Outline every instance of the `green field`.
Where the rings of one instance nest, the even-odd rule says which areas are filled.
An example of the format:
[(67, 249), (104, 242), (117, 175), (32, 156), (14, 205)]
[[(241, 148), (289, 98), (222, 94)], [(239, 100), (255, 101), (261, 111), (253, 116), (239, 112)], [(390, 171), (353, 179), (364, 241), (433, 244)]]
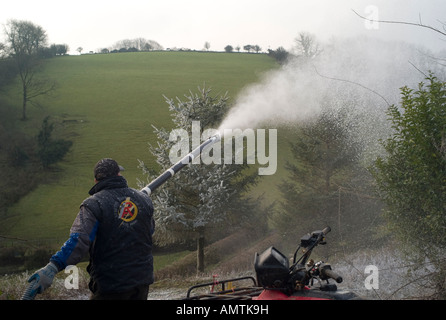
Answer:
[[(142, 178), (137, 159), (143, 160), (148, 164), (154, 164), (146, 143), (155, 141), (152, 126), (171, 128), (170, 114), (163, 95), (170, 98), (181, 97), (200, 86), (210, 87), (215, 95), (227, 93), (233, 99), (240, 93), (241, 89), (253, 82), (259, 81), (264, 73), (279, 66), (274, 60), (265, 55), (192, 52), (151, 52), (147, 53), (129, 53), (59, 57), (47, 60), (43, 71), (44, 75), (57, 81), (58, 87), (53, 97), (45, 97), (40, 100), (41, 108), (29, 107), (29, 121), (16, 120), (11, 125), (20, 126), (35, 136), (38, 132), (41, 119), (48, 114), (57, 124), (57, 132), (74, 142), (72, 149), (59, 166), (59, 170), (49, 173), (57, 177), (52, 182), (41, 185), (8, 209), (0, 227), (0, 234), (27, 239), (52, 238), (62, 239), (68, 236), (69, 229), (80, 204), (93, 184), (92, 169), (97, 160), (104, 157), (113, 157), (126, 168), (125, 175), (131, 187), (136, 187), (137, 178)], [(19, 114), (21, 102), (18, 87), (10, 89), (6, 99), (10, 105), (16, 105)], [(257, 192), (270, 188), (264, 185)], [(271, 182), (280, 178), (271, 176)]]

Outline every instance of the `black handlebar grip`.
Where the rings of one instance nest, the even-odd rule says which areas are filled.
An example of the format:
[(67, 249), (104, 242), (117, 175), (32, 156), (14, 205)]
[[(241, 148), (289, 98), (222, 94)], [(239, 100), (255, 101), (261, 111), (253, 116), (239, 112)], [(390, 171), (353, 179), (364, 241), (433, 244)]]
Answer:
[(337, 283), (341, 283), (343, 280), (343, 278), (339, 275), (331, 270), (327, 268), (323, 269), (322, 268), (321, 272), (324, 276), (335, 280)]

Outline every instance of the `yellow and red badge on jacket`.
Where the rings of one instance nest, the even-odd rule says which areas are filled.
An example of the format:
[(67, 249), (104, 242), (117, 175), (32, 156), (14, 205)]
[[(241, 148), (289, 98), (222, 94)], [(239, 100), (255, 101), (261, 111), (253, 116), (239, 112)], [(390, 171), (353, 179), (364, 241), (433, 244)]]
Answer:
[(126, 222), (130, 222), (134, 220), (136, 217), (138, 213), (138, 208), (130, 199), (130, 197), (127, 197), (120, 205), (118, 214), (120, 219)]

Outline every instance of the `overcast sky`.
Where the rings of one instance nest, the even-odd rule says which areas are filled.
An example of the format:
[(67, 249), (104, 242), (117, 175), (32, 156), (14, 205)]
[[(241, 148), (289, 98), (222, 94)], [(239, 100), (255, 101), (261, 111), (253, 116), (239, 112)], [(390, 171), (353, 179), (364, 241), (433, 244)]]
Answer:
[[(294, 45), (294, 40), (300, 32), (305, 31), (315, 34), (322, 42), (333, 37), (347, 37), (364, 34), (379, 37), (417, 43), (435, 50), (446, 48), (446, 37), (425, 29), (415, 27), (390, 24), (372, 25), (359, 18), (352, 10), (369, 17), (377, 17), (382, 20), (401, 20), (413, 22), (422, 22), (438, 28), (443, 27), (439, 20), (446, 22), (446, 1), (442, 0), (237, 0), (148, 0), (144, 1), (128, 0), (77, 0), (69, 1), (37, 0), (4, 1), (0, 6), (0, 24), (5, 25), (9, 19), (28, 20), (43, 27), (47, 32), (49, 43), (67, 43), (72, 53), (79, 47), (83, 47), (85, 51), (96, 51), (101, 48), (109, 47), (119, 40), (141, 37), (159, 42), (165, 48), (188, 48), (198, 50), (203, 49), (206, 41), (210, 43), (210, 50), (223, 51), (226, 45), (241, 46), (248, 44), (258, 44), (264, 51), (282, 46), (289, 51)], [(1, 41), (5, 38), (2, 31)]]

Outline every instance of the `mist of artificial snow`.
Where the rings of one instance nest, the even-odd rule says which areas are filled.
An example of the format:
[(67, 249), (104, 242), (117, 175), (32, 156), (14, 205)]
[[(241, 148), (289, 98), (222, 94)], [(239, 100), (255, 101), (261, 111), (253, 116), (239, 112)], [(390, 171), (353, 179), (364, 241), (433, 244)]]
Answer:
[(385, 126), (386, 116), (385, 112), (390, 104), (399, 104), (400, 96), (400, 88), (404, 86), (415, 88), (430, 72), (439, 68), (438, 61), (432, 58), (433, 54), (422, 48), (402, 42), (388, 42), (367, 37), (359, 37), (347, 39), (333, 39), (330, 43), (322, 44), (322, 52), (315, 57), (306, 59), (297, 57), (292, 59), (282, 67), (265, 75), (261, 81), (242, 90), (229, 113), (218, 130), (223, 133), (225, 129), (239, 129), (286, 126), (309, 120), (316, 116), (324, 109), (348, 108), (349, 117), (360, 125), (363, 136), (372, 139), (378, 134), (382, 134), (381, 126)]

